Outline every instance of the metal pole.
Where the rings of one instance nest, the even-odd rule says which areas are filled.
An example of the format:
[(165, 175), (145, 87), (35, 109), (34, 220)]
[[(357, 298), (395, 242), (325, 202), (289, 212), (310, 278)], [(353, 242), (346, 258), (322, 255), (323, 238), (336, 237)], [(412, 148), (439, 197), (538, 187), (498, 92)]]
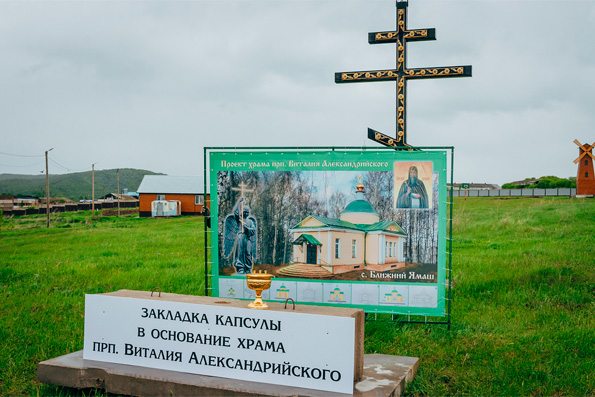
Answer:
[(454, 146), (451, 149), (451, 168), (450, 172), (451, 186), (450, 192), (449, 225), (449, 242), (448, 269), (448, 310), (448, 320), (447, 318), (448, 326), (448, 330), (450, 330), (452, 321), (451, 319), (452, 313), (452, 247), (453, 221), (453, 217), (454, 197), (453, 193), (454, 185)]
[(48, 163), (48, 152), (54, 149), (52, 148), (48, 149), (50, 150), (45, 151), (45, 155), (46, 175), (46, 216), (47, 221), (46, 223), (48, 229), (50, 225), (50, 205), (49, 184)]
[(120, 196), (119, 179), (119, 169), (117, 169), (117, 191), (118, 209), (118, 216), (120, 216), (120, 201), (119, 194)]
[(95, 199), (94, 193), (95, 189), (94, 188), (94, 165), (96, 164), (92, 164), (92, 216), (96, 215), (95, 214), (94, 197)]
[[(208, 293), (209, 286), (208, 251), (207, 245), (210, 243), (209, 240), (207, 226), (206, 211), (203, 211), (203, 225), (204, 247), (204, 279), (205, 285), (204, 296), (209, 296), (209, 291)], [(207, 194), (207, 148), (203, 148), (203, 185), (204, 189), (203, 191), (204, 197), (203, 204), (203, 208), (207, 206), (207, 197), (209, 197)]]

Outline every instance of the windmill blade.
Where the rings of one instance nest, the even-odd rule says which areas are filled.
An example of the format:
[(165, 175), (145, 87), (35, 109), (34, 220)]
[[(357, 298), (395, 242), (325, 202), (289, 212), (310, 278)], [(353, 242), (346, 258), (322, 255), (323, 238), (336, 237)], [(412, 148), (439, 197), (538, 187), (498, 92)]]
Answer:
[[(593, 148), (595, 147), (595, 143), (591, 144), (593, 145), (588, 146), (585, 143), (586, 149), (581, 145), (580, 149), (581, 147), (582, 152), (579, 157), (573, 162), (576, 164), (586, 155), (587, 155), (593, 159), (595, 160), (595, 156), (592, 153)], [(579, 141), (575, 140), (575, 144), (576, 143)]]
[(584, 146), (582, 145), (576, 138), (573, 142), (579, 146), (580, 147)]
[(591, 155), (592, 158), (592, 156), (589, 152), (583, 151), (578, 158), (573, 161), (576, 164), (587, 154)]

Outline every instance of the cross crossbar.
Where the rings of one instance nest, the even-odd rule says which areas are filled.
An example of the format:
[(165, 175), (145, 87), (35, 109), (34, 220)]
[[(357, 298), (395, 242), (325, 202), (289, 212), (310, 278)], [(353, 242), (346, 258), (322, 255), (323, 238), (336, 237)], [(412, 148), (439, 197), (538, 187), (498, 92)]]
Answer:
[(472, 66), (450, 66), (446, 67), (419, 68), (411, 69), (405, 69), (402, 75), (398, 69), (366, 71), (335, 73), (335, 83), (348, 83), (376, 81), (397, 81), (400, 77), (404, 77), (410, 79), (437, 78), (446, 77), (467, 77), (471, 76), (472, 70)]
[[(399, 31), (389, 31), (385, 32), (373, 32), (368, 34), (368, 40), (369, 44), (395, 43), (399, 41)], [(408, 31), (404, 32), (404, 38), (408, 41), (417, 41), (436, 40), (436, 33), (434, 27), (429, 29), (425, 29)]]
[(244, 193), (247, 192), (254, 192), (254, 190), (252, 189), (247, 189), (247, 185), (242, 182), (238, 185), (240, 187), (236, 188), (232, 187), (231, 190), (238, 191), (240, 191), (241, 195), (241, 197), (244, 197)]

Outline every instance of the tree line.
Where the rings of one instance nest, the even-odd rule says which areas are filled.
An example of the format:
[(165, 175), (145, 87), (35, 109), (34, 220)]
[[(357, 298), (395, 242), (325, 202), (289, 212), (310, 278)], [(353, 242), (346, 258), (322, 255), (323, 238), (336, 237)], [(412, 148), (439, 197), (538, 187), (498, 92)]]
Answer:
[[(544, 176), (538, 179), (537, 183), (529, 185), (525, 185), (510, 183), (506, 183), (502, 185), (502, 189), (511, 189), (534, 188), (544, 189), (551, 188), (576, 188), (576, 177), (561, 178), (554, 176)], [(527, 178), (524, 180), (534, 180), (538, 178)]]

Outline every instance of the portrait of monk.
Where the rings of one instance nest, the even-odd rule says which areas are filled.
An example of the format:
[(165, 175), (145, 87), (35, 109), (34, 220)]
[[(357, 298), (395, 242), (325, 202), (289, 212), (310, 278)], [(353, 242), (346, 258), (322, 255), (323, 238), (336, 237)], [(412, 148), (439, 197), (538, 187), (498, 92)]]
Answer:
[(397, 197), (396, 208), (422, 209), (429, 208), (428, 196), (425, 185), (419, 177), (419, 173), (418, 169), (414, 164), (413, 166), (409, 167), (407, 179), (402, 183)]

